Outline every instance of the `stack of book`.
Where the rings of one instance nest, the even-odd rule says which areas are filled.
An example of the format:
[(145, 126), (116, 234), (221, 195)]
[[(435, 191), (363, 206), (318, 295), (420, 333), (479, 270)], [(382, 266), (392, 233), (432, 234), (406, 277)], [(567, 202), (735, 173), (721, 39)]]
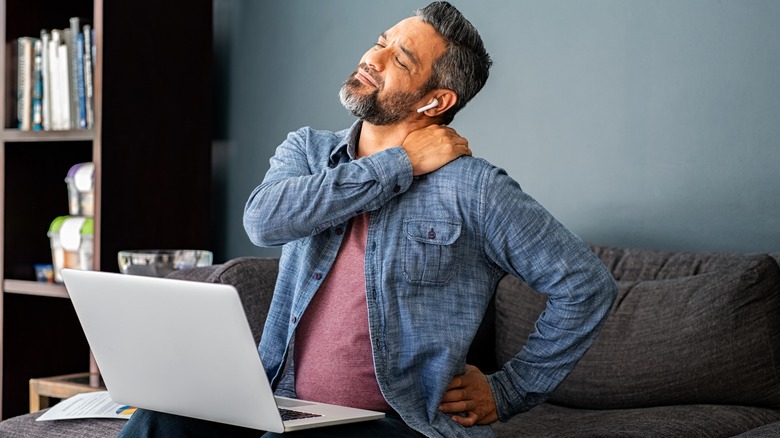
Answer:
[(23, 131), (38, 130), (56, 130), (91, 129), (94, 123), (93, 78), (93, 69), (95, 58), (95, 51), (93, 29), (81, 18), (75, 17), (70, 19), (70, 27), (64, 29), (42, 30), (39, 38), (33, 37), (21, 37), (16, 40), (16, 58), (17, 112), (18, 128)]

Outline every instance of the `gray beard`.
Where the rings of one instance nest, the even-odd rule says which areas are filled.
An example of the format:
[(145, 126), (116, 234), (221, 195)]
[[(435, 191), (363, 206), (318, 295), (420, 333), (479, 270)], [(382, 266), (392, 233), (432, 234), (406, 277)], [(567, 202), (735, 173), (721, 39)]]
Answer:
[(422, 97), (423, 93), (405, 93), (399, 92), (391, 94), (384, 102), (380, 102), (378, 89), (365, 96), (359, 96), (352, 89), (360, 85), (360, 81), (351, 76), (344, 83), (339, 92), (339, 97), (342, 105), (356, 117), (374, 125), (392, 125), (401, 122), (412, 114), (411, 105)]

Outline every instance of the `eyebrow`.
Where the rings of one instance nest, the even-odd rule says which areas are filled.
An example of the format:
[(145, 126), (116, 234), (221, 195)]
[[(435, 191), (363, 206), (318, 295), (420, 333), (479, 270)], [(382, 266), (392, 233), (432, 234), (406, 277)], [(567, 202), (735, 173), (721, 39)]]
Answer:
[[(419, 61), (412, 51), (400, 44), (399, 45), (400, 48), (413, 63), (418, 66), (421, 65)], [(387, 36), (386, 32), (382, 32), (380, 36), (382, 39), (387, 40)]]

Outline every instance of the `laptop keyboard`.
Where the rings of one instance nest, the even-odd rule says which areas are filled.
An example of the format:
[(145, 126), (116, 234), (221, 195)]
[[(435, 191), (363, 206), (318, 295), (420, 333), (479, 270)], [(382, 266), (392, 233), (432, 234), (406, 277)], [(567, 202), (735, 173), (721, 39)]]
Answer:
[(280, 414), (283, 421), (296, 420), (304, 419), (309, 418), (321, 417), (323, 415), (291, 410), (282, 408), (278, 408)]

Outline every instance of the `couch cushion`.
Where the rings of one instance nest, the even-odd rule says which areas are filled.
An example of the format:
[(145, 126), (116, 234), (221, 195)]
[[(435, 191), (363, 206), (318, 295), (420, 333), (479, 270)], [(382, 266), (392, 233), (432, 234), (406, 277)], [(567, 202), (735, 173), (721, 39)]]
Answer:
[[(653, 262), (644, 267), (634, 260), (623, 260), (608, 265), (624, 279), (618, 281), (619, 295), (601, 333), (591, 349), (553, 395), (551, 401), (568, 406), (597, 409), (642, 407), (677, 404), (723, 403), (780, 407), (780, 271), (774, 260), (765, 255), (729, 255), (693, 256), (689, 254), (669, 254), (665, 261), (653, 252)], [(545, 297), (532, 291), (518, 279), (504, 279), (500, 284), (497, 297), (497, 351), (499, 363), (508, 360), (525, 341), (546, 301)], [(700, 260), (674, 267), (675, 256), (679, 260)]]
[[(523, 437), (546, 438), (573, 437), (635, 437), (639, 438), (654, 437), (684, 437), (688, 438), (707, 437), (730, 437), (780, 420), (780, 411), (764, 408), (738, 406), (710, 405), (668, 406), (637, 409), (613, 410), (584, 410), (568, 408), (546, 403), (527, 412), (516, 416), (506, 423), (497, 423), (493, 426), (497, 437)], [(746, 434), (751, 437), (776, 435), (762, 435)]]
[(772, 423), (750, 430), (744, 433), (738, 435), (733, 438), (759, 438), (772, 437), (772, 438), (780, 436), (780, 420)]

